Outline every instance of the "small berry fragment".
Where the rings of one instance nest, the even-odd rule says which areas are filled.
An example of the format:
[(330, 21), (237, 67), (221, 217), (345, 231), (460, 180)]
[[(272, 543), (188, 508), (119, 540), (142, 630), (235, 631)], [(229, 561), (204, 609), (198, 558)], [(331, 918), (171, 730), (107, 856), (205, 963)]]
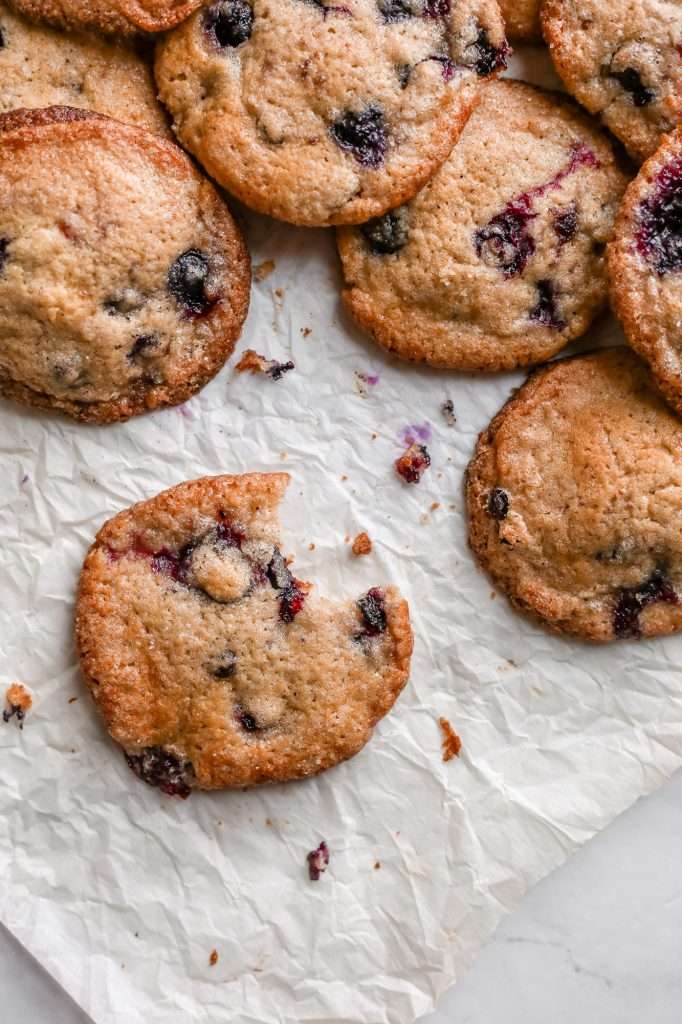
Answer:
[(414, 12), (411, 0), (378, 0), (377, 5), (380, 13), (385, 23), (390, 24), (406, 20), (414, 16)]
[(427, 18), (437, 19), (446, 17), (450, 14), (451, 8), (451, 0), (424, 0), (423, 9), (423, 16)]
[(130, 362), (134, 362), (140, 359), (145, 359), (152, 355), (159, 345), (159, 338), (155, 335), (141, 335), (136, 338), (131, 348), (127, 354), (127, 358)]
[(660, 171), (655, 181), (654, 193), (641, 203), (638, 212), (640, 226), (636, 236), (638, 250), (650, 266), (660, 275), (682, 270), (682, 157), (677, 157)]
[(208, 34), (212, 36), (216, 44), (222, 48), (235, 48), (247, 41), (251, 36), (253, 28), (254, 16), (251, 6), (246, 0), (219, 0), (206, 9), (203, 18), (204, 28)]
[(371, 588), (366, 595), (358, 600), (357, 604), (362, 616), (364, 624), (364, 636), (371, 637), (379, 635), (385, 632), (387, 627), (387, 622), (384, 592), (379, 588)]
[(617, 638), (637, 638), (641, 637), (640, 614), (645, 608), (654, 603), (679, 604), (679, 597), (663, 567), (657, 567), (645, 582), (638, 587), (626, 588), (621, 590), (616, 602), (613, 615), (613, 631)]
[(448, 427), (454, 427), (457, 421), (454, 411), (454, 402), (450, 399), (446, 399), (441, 406), (441, 412), (445, 422)]
[(191, 787), (188, 783), (193, 771), (191, 763), (166, 750), (160, 746), (152, 746), (143, 749), (141, 753), (133, 755), (126, 753), (126, 760), (129, 766), (136, 776), (149, 785), (157, 787), (167, 795), (178, 796), (185, 800), (191, 794)]
[(611, 77), (617, 80), (623, 89), (630, 95), (635, 106), (640, 108), (645, 107), (653, 103), (656, 98), (656, 93), (651, 89), (645, 86), (638, 71), (633, 68), (627, 68), (622, 72), (611, 72)]
[(302, 609), (306, 598), (308, 586), (293, 576), (289, 569), (279, 549), (275, 548), (272, 558), (266, 569), (267, 576), (272, 586), (280, 592), (279, 603), (279, 618), (287, 624), (292, 622)]
[(373, 103), (360, 112), (348, 111), (330, 127), (330, 133), (339, 147), (352, 154), (361, 166), (371, 169), (375, 169), (382, 165), (388, 146), (388, 137), (383, 112)]
[(235, 717), (243, 729), (248, 732), (257, 732), (259, 727), (254, 716), (241, 707), (241, 705), (235, 705)]
[(24, 686), (18, 682), (14, 682), (8, 687), (5, 695), (5, 699), (7, 707), (2, 711), (3, 722), (8, 723), (12, 718), (16, 718), (19, 728), (23, 730), (23, 723), (27, 713), (32, 706), (32, 697)]
[(545, 326), (551, 327), (558, 330), (562, 330), (567, 326), (564, 320), (559, 316), (556, 303), (556, 297), (553, 284), (548, 280), (541, 280), (536, 283), (538, 298), (536, 306), (530, 311), (529, 316), (531, 320)]
[(553, 215), (553, 224), (554, 230), (558, 238), (560, 247), (572, 240), (576, 235), (578, 228), (577, 206), (574, 202), (568, 207), (561, 210), (556, 210)]
[(497, 47), (492, 44), (485, 28), (480, 28), (473, 50), (475, 56), (473, 67), (477, 75), (484, 78), (489, 76), (496, 71), (506, 69), (507, 65), (506, 59), (511, 50), (505, 40), (502, 46)]
[(208, 671), (217, 679), (226, 679), (231, 677), (235, 674), (237, 663), (237, 655), (232, 649), (225, 649), (218, 654), (207, 666)]
[(172, 265), (168, 274), (167, 286), (170, 293), (184, 309), (187, 317), (197, 317), (206, 313), (216, 304), (217, 298), (207, 292), (207, 288), (209, 273), (209, 261), (206, 255), (195, 249), (190, 249), (181, 254)]
[(285, 373), (295, 369), (295, 365), (293, 361), (281, 362), (274, 360), (269, 360), (252, 349), (247, 349), (235, 367), (235, 370), (239, 373), (249, 372), (254, 375), (262, 373), (268, 376), (273, 380), (280, 380)]
[(330, 861), (330, 853), (326, 842), (322, 841), (316, 849), (308, 853), (306, 858), (308, 867), (309, 877), (311, 881), (317, 881), (326, 870)]
[(496, 521), (503, 521), (507, 516), (509, 509), (509, 497), (507, 492), (501, 487), (494, 487), (489, 493), (487, 503), (487, 510), (489, 515)]
[(407, 483), (414, 484), (419, 483), (425, 471), (431, 464), (431, 458), (425, 445), (414, 443), (394, 462), (396, 471)]
[(361, 231), (367, 241), (372, 252), (378, 255), (394, 254), (402, 249), (407, 243), (409, 235), (407, 208), (400, 207), (368, 222), (362, 226)]

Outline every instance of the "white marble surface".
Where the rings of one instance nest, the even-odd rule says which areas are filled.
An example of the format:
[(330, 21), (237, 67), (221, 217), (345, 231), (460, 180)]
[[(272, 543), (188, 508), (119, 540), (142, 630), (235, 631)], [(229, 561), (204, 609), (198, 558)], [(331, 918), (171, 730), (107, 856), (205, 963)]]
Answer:
[[(465, 979), (446, 996), (439, 1010), (421, 1024), (572, 1024), (582, 1020), (589, 1024), (679, 1024), (682, 1014), (682, 772), (664, 787), (632, 809), (528, 895), (521, 908), (506, 920)], [(90, 1024), (88, 1019), (10, 936), (0, 928), (0, 988), (3, 994), (0, 1015), (1, 1024)], [(190, 1022), (169, 1020), (168, 1024), (186, 1024)]]

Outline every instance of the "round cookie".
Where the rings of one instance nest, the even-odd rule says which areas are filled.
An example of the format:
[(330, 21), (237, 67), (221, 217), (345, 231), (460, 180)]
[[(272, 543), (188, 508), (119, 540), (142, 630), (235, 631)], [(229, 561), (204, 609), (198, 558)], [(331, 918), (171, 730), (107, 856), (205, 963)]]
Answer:
[(15, 109), (63, 105), (94, 110), (133, 125), (171, 137), (167, 117), (156, 97), (156, 91), (149, 64), (133, 47), (107, 41), (83, 34), (67, 34), (49, 27), (38, 26), (15, 14), (4, 3), (0, 3), (0, 114)]
[(489, 85), (449, 158), (429, 184), (407, 204), (358, 229), (343, 228), (337, 233), (344, 278), (343, 298), (350, 311), (379, 344), (405, 359), (469, 371), (495, 371), (536, 363), (548, 358), (585, 331), (607, 297), (602, 255), (625, 184), (607, 137), (565, 99), (518, 82), (502, 81)]
[(622, 324), (629, 342), (650, 365), (658, 385), (673, 408), (682, 416), (682, 127), (669, 136), (654, 156), (645, 163), (638, 176), (628, 189), (617, 219), (613, 239), (608, 248), (607, 260), (612, 306)]
[(247, 312), (250, 284), (250, 264), (245, 244), (223, 201), (178, 147), (150, 133), (94, 113), (62, 107), (22, 111), (0, 117), (0, 391), (21, 402), (58, 409), (78, 419), (110, 423), (161, 406), (182, 402), (196, 392), (219, 370), (232, 351)]
[(312, 226), (363, 222), (412, 196), (432, 175), (451, 150), (484, 81), (504, 67), (508, 49), (496, 0), (348, 0), (342, 5), (320, 0), (216, 0), (158, 43), (156, 73), (161, 98), (171, 112), (178, 137), (219, 183), (254, 209), (293, 223)]
[(541, 38), (540, 15), (541, 0), (500, 0), (500, 6), (502, 14), (505, 20), (508, 34), (511, 38), (526, 41), (535, 41)]
[(482, 565), (518, 608), (535, 614), (554, 630), (596, 641), (663, 635), (682, 629), (682, 427), (659, 396), (646, 365), (629, 349), (623, 347), (556, 362), (534, 373), (483, 432), (467, 474), (467, 500), (470, 523), (470, 544)]
[(71, 29), (91, 29), (105, 33), (130, 35), (142, 32), (155, 33), (166, 31), (186, 19), (200, 4), (202, 0), (10, 0), (13, 7), (33, 20)]
[(279, 549), (277, 509), (290, 479), (286, 473), (205, 478), (182, 484), (118, 514), (102, 527), (86, 558), (81, 576), (76, 619), (77, 640), (82, 671), (113, 738), (123, 747), (130, 767), (146, 782), (185, 797), (192, 788), (213, 789), (282, 781), (314, 775), (356, 754), (370, 738), (375, 723), (389, 711), (407, 680), (412, 647), (408, 608), (393, 587), (374, 588), (354, 602), (336, 603), (311, 595), (311, 585), (294, 578)]
[(673, 129), (682, 119), (682, 4), (677, 0), (546, 0), (541, 9), (543, 32), (556, 67), (567, 88), (591, 113), (600, 115), (604, 123), (624, 144), (633, 158), (641, 162), (655, 151), (663, 134)]

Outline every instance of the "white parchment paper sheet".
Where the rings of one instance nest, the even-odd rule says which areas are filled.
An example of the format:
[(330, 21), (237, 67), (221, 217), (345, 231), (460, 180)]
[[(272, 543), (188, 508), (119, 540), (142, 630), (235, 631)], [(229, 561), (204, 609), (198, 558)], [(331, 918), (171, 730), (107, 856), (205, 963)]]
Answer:
[[(532, 884), (682, 763), (681, 638), (597, 648), (558, 639), (513, 613), (474, 565), (466, 545), (461, 479), (476, 438), (522, 375), (475, 379), (417, 369), (392, 361), (358, 333), (338, 305), (338, 277), (332, 233), (302, 231), (249, 216), (254, 263), (274, 258), (277, 271), (256, 286), (243, 343), (276, 358), (294, 358), (297, 369), (278, 383), (225, 371), (189, 405), (107, 428), (87, 427), (4, 403), (0, 406), (1, 682), (24, 680), (37, 701), (23, 734), (11, 724), (0, 728), (2, 756), (0, 888), (1, 918), (99, 1024), (410, 1022), (462, 973), (500, 919)], [(173, 801), (136, 781), (105, 734), (75, 669), (72, 636), (73, 599), (81, 560), (99, 525), (122, 507), (185, 479), (213, 473), (284, 468), (294, 477), (282, 513), (285, 550), (296, 553), (296, 571), (331, 597), (355, 597), (370, 585), (395, 580), (410, 601), (416, 638), (411, 682), (365, 752), (315, 781)], [(392, 470), (403, 430), (414, 423), (431, 432), (432, 467), (418, 487), (405, 487)], [(323, 837), (331, 847), (331, 868), (317, 885), (307, 881), (304, 856)], [(465, 743), (460, 760), (442, 764), (437, 716), (449, 718)], [(376, 544), (371, 558), (353, 559), (343, 539), (365, 529)], [(545, 81), (545, 66), (536, 54), (525, 66), (526, 77)], [(447, 428), (438, 407), (452, 397), (459, 421)], [(606, 321), (585, 342), (618, 336)], [(380, 377), (361, 395), (355, 371)]]

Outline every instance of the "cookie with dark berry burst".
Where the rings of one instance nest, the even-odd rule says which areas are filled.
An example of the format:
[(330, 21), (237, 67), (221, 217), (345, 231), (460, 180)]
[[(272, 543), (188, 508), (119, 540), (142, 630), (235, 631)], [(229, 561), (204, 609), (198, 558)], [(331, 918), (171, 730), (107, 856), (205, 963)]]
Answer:
[(250, 260), (243, 239), (222, 199), (177, 146), (149, 133), (95, 113), (64, 107), (52, 107), (42, 110), (22, 110), (0, 116), (0, 277), (0, 392), (21, 402), (59, 410), (84, 421), (109, 422), (188, 399), (215, 375), (232, 351), (247, 312), (250, 286)]
[(668, 137), (654, 156), (648, 160), (628, 189), (618, 216), (613, 239), (608, 248), (608, 265), (612, 306), (620, 320), (630, 344), (649, 363), (658, 385), (673, 408), (682, 416), (682, 328), (681, 323), (682, 293), (682, 127)]
[(682, 630), (682, 424), (663, 402), (646, 365), (631, 350), (621, 347), (555, 362), (535, 372), (482, 433), (466, 476), (470, 543), (481, 564), (518, 608), (536, 615), (554, 630), (594, 641), (656, 637)]
[(87, 556), (80, 579), (76, 624), (80, 661), (88, 686), (114, 740), (122, 746), (131, 769), (143, 780), (171, 794), (188, 795), (192, 788), (209, 789), (245, 786), (312, 776), (356, 754), (367, 742), (377, 721), (390, 710), (407, 680), (413, 642), (407, 605), (393, 587), (374, 588), (354, 601), (337, 603), (315, 596), (310, 585), (296, 578), (282, 554), (278, 534), (277, 509), (290, 479), (286, 473), (205, 478), (179, 485), (120, 513), (103, 526)]
[(69, 29), (85, 29), (119, 35), (135, 35), (139, 33), (156, 33), (168, 30), (188, 17), (200, 4), (202, 0), (11, 0), (12, 6), (33, 20)]
[(359, 228), (341, 228), (337, 234), (344, 278), (343, 299), (354, 316), (379, 344), (401, 357), (438, 366), (474, 371), (495, 371), (542, 362), (585, 331), (606, 300), (604, 250), (626, 182), (608, 137), (564, 98), (518, 82), (500, 81), (489, 85), (450, 156), (429, 184), (407, 204)]
[(567, 89), (591, 113), (601, 116), (603, 122), (625, 146), (634, 159), (642, 161), (655, 151), (664, 135), (682, 122), (682, 4), (676, 0), (546, 0), (541, 9), (542, 28), (554, 63)]
[(177, 136), (219, 183), (254, 209), (286, 221), (309, 226), (363, 222), (410, 198), (433, 174), (453, 145), (484, 83), (506, 66), (507, 45), (497, 0), (265, 0), (213, 0), (158, 43), (156, 72), (160, 95), (172, 115)]

